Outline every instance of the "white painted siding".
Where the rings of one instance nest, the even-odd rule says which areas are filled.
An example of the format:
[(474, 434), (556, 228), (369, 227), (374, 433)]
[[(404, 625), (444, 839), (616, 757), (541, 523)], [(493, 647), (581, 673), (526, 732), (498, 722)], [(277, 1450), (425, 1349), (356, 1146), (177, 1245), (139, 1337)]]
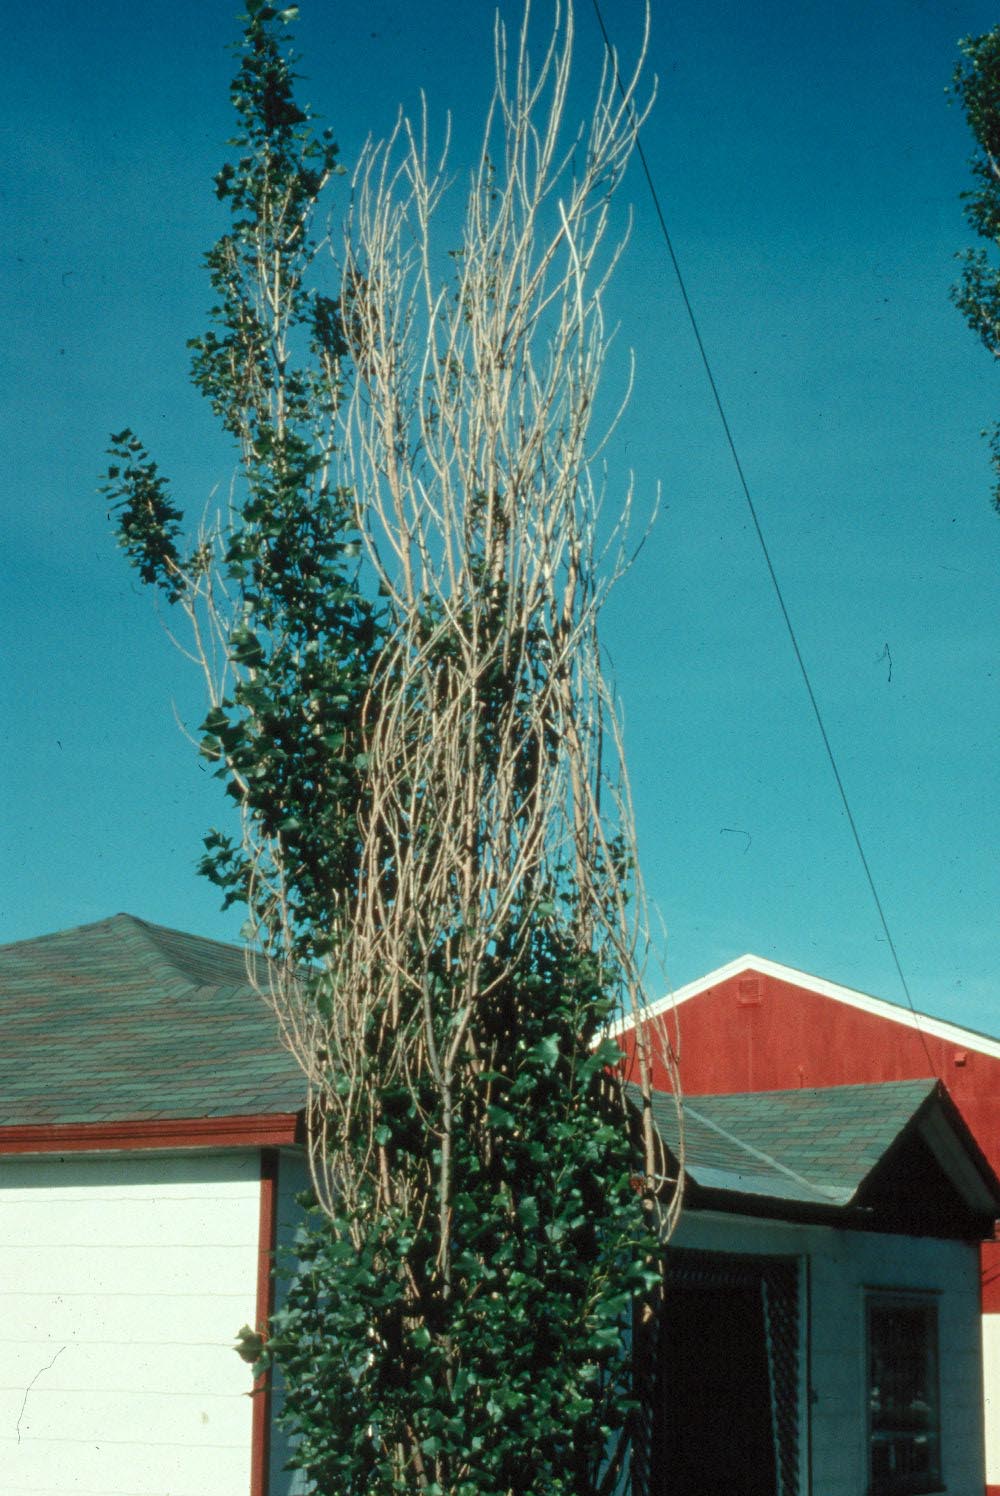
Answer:
[(235, 1333), (255, 1316), (260, 1186), (258, 1153), (233, 1153), (1, 1159), (0, 1174), (0, 1490), (3, 1496), (246, 1496), (250, 1490), (251, 1372), (232, 1350)]
[[(983, 1431), (978, 1249), (962, 1243), (769, 1222), (688, 1210), (672, 1240), (677, 1247), (801, 1257), (809, 1263), (811, 1424), (812, 1496), (856, 1496), (867, 1488), (865, 1290), (881, 1288), (934, 1292), (938, 1303), (943, 1477), (949, 1496), (984, 1496)], [(804, 1439), (807, 1422), (806, 1388), (803, 1384), (800, 1429)], [(1000, 1335), (994, 1343), (1000, 1372)]]
[(986, 1479), (989, 1486), (1000, 1485), (1000, 1314), (985, 1314), (982, 1318), (986, 1437)]

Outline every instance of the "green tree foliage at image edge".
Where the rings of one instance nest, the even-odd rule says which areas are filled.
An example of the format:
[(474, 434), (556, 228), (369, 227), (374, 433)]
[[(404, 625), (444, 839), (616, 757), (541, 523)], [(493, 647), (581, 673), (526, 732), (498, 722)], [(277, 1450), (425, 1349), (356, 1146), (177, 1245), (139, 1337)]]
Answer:
[[(316, 1492), (368, 1496), (419, 1490), (430, 1496), (595, 1496), (618, 1489), (622, 1468), (608, 1453), (628, 1428), (633, 1410), (632, 1307), (659, 1283), (661, 1246), (634, 1182), (643, 1167), (607, 1077), (620, 1052), (601, 1033), (614, 1008), (614, 974), (573, 940), (574, 890), (568, 879), (548, 892), (516, 969), (490, 997), (491, 1070), (468, 1066), (458, 1075), (447, 1281), (440, 1271), (433, 1198), (398, 1202), (387, 1212), (362, 1195), (349, 1218), (312, 1209), (299, 1233), (282, 1306), (271, 1323), (264, 1365), (280, 1372), (293, 1460)], [(193, 342), (193, 380), (239, 448), (238, 480), (218, 552), (189, 533), (166, 480), (138, 437), (127, 429), (114, 437), (107, 486), (122, 546), (143, 581), (182, 605), (217, 567), (236, 608), (224, 643), (236, 684), (214, 703), (203, 725), (202, 750), (264, 844), (278, 848), (290, 903), (287, 921), (276, 923), (264, 868), (233, 837), (212, 830), (201, 867), (230, 902), (245, 903), (271, 954), (314, 972), (313, 999), (324, 1014), (337, 999), (320, 975), (346, 901), (358, 897), (360, 830), (369, 796), (363, 712), (391, 623), (362, 572), (353, 496), (337, 487), (331, 457), (340, 382), (349, 379), (339, 297), (311, 289), (313, 211), (338, 166), (336, 145), (294, 98), (294, 61), (283, 35), (295, 12), (254, 1), (248, 7), (232, 96), (239, 123), (235, 160), (217, 175), (216, 192), (231, 214), (229, 229), (206, 258), (214, 298), (210, 331)], [(437, 1177), (441, 1098), (381, 1072), (379, 1033), (365, 1035), (365, 1110), (348, 1145), (362, 1154), (376, 1145), (405, 1177)], [(261, 274), (278, 266), (278, 277), (268, 318), (260, 301)], [(439, 618), (429, 620), (443, 656), (449, 648)], [(509, 932), (495, 931), (498, 971)], [(481, 729), (488, 745), (490, 711), (484, 698)], [(442, 957), (440, 984), (457, 979)]]
[[(1000, 245), (1000, 26), (982, 36), (964, 39), (959, 45), (964, 59), (955, 70), (953, 88), (961, 102), (978, 149), (969, 162), (975, 186), (963, 194), (966, 218), (976, 234), (996, 248)], [(989, 251), (980, 247), (963, 251), (960, 256), (964, 263), (961, 277), (951, 295), (968, 324), (994, 358), (1000, 358), (1000, 267)], [(1000, 513), (1000, 422), (989, 431), (993, 465), (997, 478), (994, 488), (994, 505)]]

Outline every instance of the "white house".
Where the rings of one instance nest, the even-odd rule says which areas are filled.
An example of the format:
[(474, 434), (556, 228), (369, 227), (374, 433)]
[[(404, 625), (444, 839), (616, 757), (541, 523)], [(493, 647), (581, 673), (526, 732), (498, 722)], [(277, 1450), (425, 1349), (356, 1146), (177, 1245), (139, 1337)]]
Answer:
[[(264, 1326), (272, 1301), (274, 1252), (295, 1230), (294, 1196), (303, 1184), (300, 1071), (278, 1041), (273, 1017), (247, 984), (242, 951), (121, 916), (0, 950), (0, 1496), (290, 1496), (303, 1489), (288, 1473), (267, 1385), (255, 1386), (232, 1346), (241, 1325)], [(949, 1496), (983, 1496), (977, 1242), (1000, 1212), (1000, 1187), (943, 1088), (931, 1080), (904, 1083), (699, 1099), (686, 1107), (684, 1168), (688, 1204), (668, 1253), (666, 1308), (650, 1352), (649, 1419), (636, 1453), (635, 1490), (655, 1496), (901, 1496), (947, 1488)], [(671, 1101), (658, 1097), (653, 1114), (676, 1167), (681, 1150)]]
[[(943, 1085), (925, 1080), (696, 1098), (684, 1104), (686, 1208), (669, 1247), (664, 1311), (651, 1359), (654, 1370), (649, 1437), (639, 1455), (644, 1496), (900, 1496), (946, 1490), (950, 1496), (983, 1496), (984, 1468), (978, 1241), (992, 1229), (1000, 1185)], [(673, 1103), (657, 1097), (653, 1116), (677, 1164), (678, 1132)]]
[[(653, 1004), (648, 1012), (661, 1015), (679, 1033), (681, 1089), (688, 1099), (714, 1093), (776, 1090), (937, 1077), (943, 1081), (994, 1170), (1000, 1171), (1000, 1039), (753, 955), (744, 955)], [(1000, 1231), (996, 1240), (989, 1232), (980, 1249), (981, 1296), (988, 1496), (1000, 1496)], [(631, 1056), (636, 1036), (629, 1025), (621, 1031), (622, 1048)]]
[(270, 1398), (232, 1348), (240, 1327), (265, 1323), (273, 1290), (271, 1268), (274, 1246), (293, 1231), (293, 1196), (305, 1183), (299, 1139), (303, 1076), (276, 1039), (273, 1018), (249, 987), (241, 951), (119, 915), (99, 923), (0, 948), (0, 1490), (6, 1496), (288, 1496), (281, 1437), (272, 1440)]

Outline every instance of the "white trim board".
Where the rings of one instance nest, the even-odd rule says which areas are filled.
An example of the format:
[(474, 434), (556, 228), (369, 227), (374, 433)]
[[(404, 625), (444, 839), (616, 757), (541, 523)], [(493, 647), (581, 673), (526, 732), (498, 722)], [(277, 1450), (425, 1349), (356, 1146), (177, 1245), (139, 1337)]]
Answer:
[[(774, 978), (818, 995), (829, 998), (881, 1018), (995, 1058), (1000, 1058), (1000, 1040), (854, 990), (770, 960), (747, 953), (648, 1005), (643, 1013), (650, 1018), (667, 1013), (722, 982), (749, 972)], [(630, 1018), (615, 1026), (615, 1031), (621, 1033), (635, 1027)]]

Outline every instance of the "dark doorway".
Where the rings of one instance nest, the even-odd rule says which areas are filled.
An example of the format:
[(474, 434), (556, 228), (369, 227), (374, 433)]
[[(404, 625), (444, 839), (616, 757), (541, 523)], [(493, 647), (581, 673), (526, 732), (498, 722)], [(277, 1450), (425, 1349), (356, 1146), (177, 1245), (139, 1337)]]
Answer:
[(776, 1496), (770, 1388), (761, 1290), (749, 1286), (714, 1289), (675, 1289), (667, 1302), (662, 1330), (656, 1396), (660, 1417), (656, 1420), (652, 1466), (655, 1496)]
[(670, 1254), (663, 1311), (659, 1327), (649, 1436), (647, 1489), (651, 1496), (794, 1496), (798, 1488), (798, 1326), (796, 1265), (788, 1260), (741, 1258), (681, 1251)]

